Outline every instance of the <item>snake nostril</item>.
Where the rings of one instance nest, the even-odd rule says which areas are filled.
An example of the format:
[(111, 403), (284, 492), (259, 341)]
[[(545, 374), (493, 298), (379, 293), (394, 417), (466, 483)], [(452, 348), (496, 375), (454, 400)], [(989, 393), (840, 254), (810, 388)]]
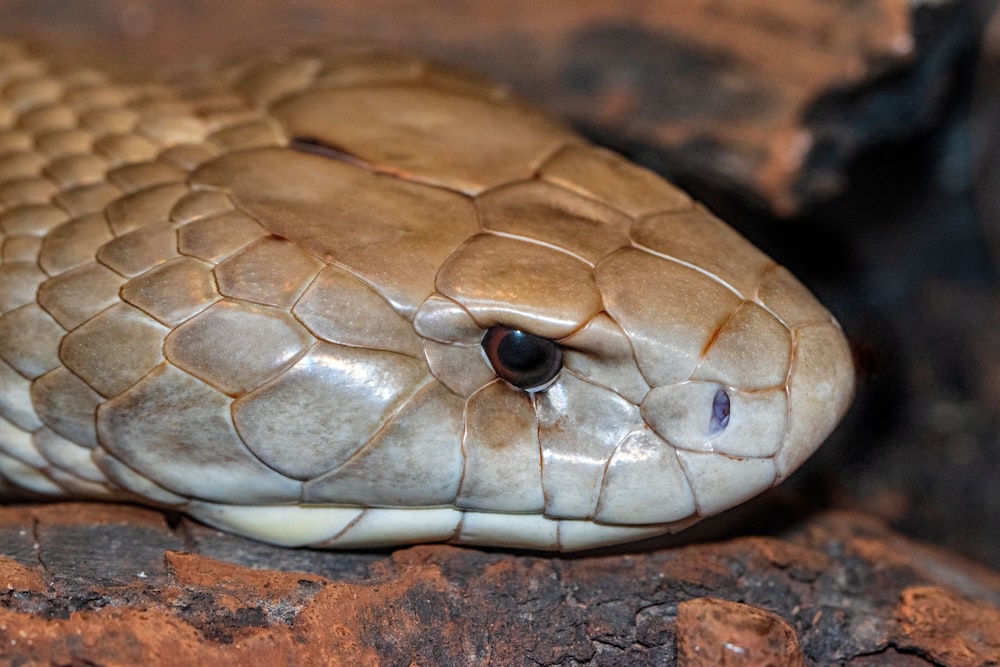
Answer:
[(499, 377), (527, 392), (537, 392), (548, 388), (555, 379), (562, 368), (563, 354), (561, 347), (551, 340), (511, 328), (498, 326), (488, 329), (482, 344), (486, 358)]
[(712, 408), (709, 426), (709, 435), (714, 436), (724, 431), (729, 424), (731, 407), (731, 400), (726, 390), (720, 387), (716, 392), (713, 398)]

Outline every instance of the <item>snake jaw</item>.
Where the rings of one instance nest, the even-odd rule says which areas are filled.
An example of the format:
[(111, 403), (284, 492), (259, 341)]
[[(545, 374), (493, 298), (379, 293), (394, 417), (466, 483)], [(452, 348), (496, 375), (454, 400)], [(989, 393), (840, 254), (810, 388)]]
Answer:
[[(850, 354), (838, 325), (799, 282), (684, 193), (656, 175), (584, 140), (491, 84), (465, 79), (414, 58), (343, 49), (328, 56), (280, 56), (213, 72), (198, 70), (183, 87), (118, 84), (0, 41), (0, 87), (13, 80), (0, 104), (0, 226), (4, 238), (0, 285), (0, 491), (15, 485), (44, 494), (134, 500), (181, 509), (206, 522), (250, 537), (292, 546), (352, 547), (434, 541), (570, 550), (675, 531), (742, 501), (788, 476), (828, 435), (849, 405), (854, 383)], [(509, 374), (512, 359), (484, 353), (483, 338), (498, 330), (521, 332), (558, 358), (542, 380)], [(232, 96), (201, 95), (229, 87)]]

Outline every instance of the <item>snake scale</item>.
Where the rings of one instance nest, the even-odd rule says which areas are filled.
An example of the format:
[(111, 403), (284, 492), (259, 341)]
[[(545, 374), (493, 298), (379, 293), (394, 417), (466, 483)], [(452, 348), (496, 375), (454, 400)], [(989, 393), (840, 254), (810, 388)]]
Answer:
[(281, 545), (339, 548), (435, 541), (570, 550), (672, 532), (739, 503), (786, 478), (828, 436), (851, 402), (855, 373), (838, 323), (795, 278), (671, 183), (584, 139), (492, 84), (416, 58), (357, 48), (254, 57), (237, 64), (145, 76), (119, 75), (7, 41), (0, 44), (0, 493), (132, 501), (177, 509), (213, 526)]

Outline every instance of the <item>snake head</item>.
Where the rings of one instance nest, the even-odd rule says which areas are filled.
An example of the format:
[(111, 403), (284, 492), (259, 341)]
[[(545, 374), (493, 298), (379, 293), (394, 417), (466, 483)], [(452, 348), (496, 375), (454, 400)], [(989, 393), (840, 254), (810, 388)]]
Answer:
[[(290, 315), (319, 341), (287, 368), (233, 400), (235, 429), (252, 454), (278, 473), (303, 483), (295, 508), (235, 510), (229, 497), (191, 503), (188, 510), (209, 522), (274, 541), (335, 547), (429, 540), (569, 550), (673, 531), (739, 503), (784, 479), (817, 448), (845, 411), (853, 392), (853, 368), (843, 335), (831, 316), (792, 276), (670, 183), (611, 152), (587, 144), (565, 128), (491, 90), (454, 89), (452, 79), (437, 87), (425, 77), (419, 85), (393, 84), (372, 88), (318, 87), (277, 98), (268, 109), (288, 138), (286, 146), (249, 149), (206, 162), (191, 177), (197, 188), (222, 193), (273, 236), (290, 243), (326, 265), (290, 299)], [(253, 301), (253, 290), (223, 276), (230, 297)], [(211, 374), (190, 365), (184, 369), (202, 378)]]
[(796, 279), (709, 212), (658, 182), (660, 211), (628, 215), (628, 206), (599, 203), (579, 173), (608, 185), (617, 175), (633, 187), (648, 176), (611, 153), (580, 147), (563, 152), (542, 169), (542, 179), (493, 190), (475, 200), (483, 229), (449, 257), (437, 275), (437, 293), (422, 304), (414, 323), (428, 342), (427, 356), (438, 379), (465, 397), (464, 474), (455, 503), (459, 508), (505, 515), (474, 515), (494, 537), (509, 525), (509, 542), (517, 545), (532, 512), (559, 522), (559, 545), (565, 549), (681, 528), (740, 503), (783, 480), (817, 448), (843, 415), (853, 395), (853, 368), (847, 343), (833, 318)]
[[(218, 189), (270, 233), (327, 262), (291, 307), (291, 315), (321, 341), (281, 375), (234, 400), (235, 429), (254, 455), (281, 474), (303, 481), (303, 501), (292, 520), (277, 512), (278, 533), (300, 524), (283, 542), (346, 546), (385, 540), (378, 525), (394, 525), (396, 541), (447, 539), (456, 542), (570, 550), (674, 531), (739, 503), (784, 479), (817, 448), (845, 412), (853, 393), (853, 369), (846, 341), (834, 319), (796, 279), (672, 184), (608, 151), (569, 139), (530, 172), (471, 187), (458, 177), (443, 185), (413, 170), (379, 167), (390, 158), (350, 146), (350, 136), (328, 138), (338, 151), (305, 150), (258, 149), (210, 162), (193, 175), (199, 187)], [(193, 511), (208, 521), (275, 540), (272, 528), (260, 528), (260, 510), (234, 520), (234, 512), (197, 504)], [(353, 505), (365, 516), (328, 540), (324, 506)], [(329, 102), (313, 103), (317, 114), (290, 120), (321, 140)], [(270, 182), (277, 171), (295, 186), (276, 192)], [(437, 520), (423, 533), (417, 517)]]
[[(570, 550), (673, 531), (739, 503), (785, 478), (821, 443), (847, 408), (854, 388), (850, 354), (836, 321), (794, 278), (669, 182), (582, 138), (494, 86), (412, 58), (348, 49), (323, 56), (262, 57), (178, 89), (165, 85), (111, 93), (90, 74), (57, 83), (60, 73), (15, 50), (42, 84), (10, 86), (0, 108), (17, 128), (15, 152), (0, 155), (2, 227), (8, 238), (0, 283), (0, 493), (10, 484), (45, 494), (129, 499), (176, 508), (222, 528), (278, 544), (347, 547), (438, 541)], [(122, 110), (73, 106), (138, 96), (142, 101)], [(43, 101), (59, 113), (34, 113)]]

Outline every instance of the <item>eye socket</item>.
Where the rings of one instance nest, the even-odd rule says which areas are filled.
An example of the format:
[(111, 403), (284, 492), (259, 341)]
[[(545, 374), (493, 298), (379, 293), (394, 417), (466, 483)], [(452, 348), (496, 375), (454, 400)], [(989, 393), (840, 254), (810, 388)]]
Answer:
[(486, 358), (499, 377), (529, 393), (541, 391), (549, 387), (562, 368), (563, 352), (560, 346), (551, 340), (510, 328), (497, 326), (489, 329), (484, 338), (482, 344)]
[(728, 394), (721, 386), (716, 392), (713, 398), (712, 408), (709, 426), (709, 435), (714, 436), (725, 430), (729, 423), (731, 407), (731, 400)]

